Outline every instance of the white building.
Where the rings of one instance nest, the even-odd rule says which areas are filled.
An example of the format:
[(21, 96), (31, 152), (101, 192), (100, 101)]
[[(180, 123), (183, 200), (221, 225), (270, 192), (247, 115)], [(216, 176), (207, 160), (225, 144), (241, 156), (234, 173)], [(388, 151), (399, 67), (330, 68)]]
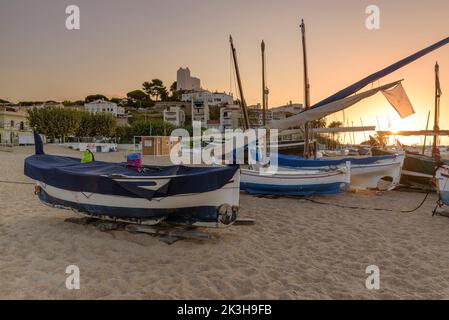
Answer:
[[(258, 103), (257, 105), (248, 106), (248, 115), (250, 120), (250, 124), (253, 126), (259, 127), (263, 127), (263, 110), (262, 106)], [(273, 119), (273, 113), (272, 109), (267, 109), (266, 113), (267, 119), (267, 124), (269, 124)]]
[(168, 122), (178, 127), (180, 127), (184, 125), (185, 121), (185, 112), (179, 107), (172, 107), (163, 111), (163, 115), (164, 121)]
[(89, 103), (85, 103), (84, 105), (85, 109), (86, 112), (95, 113), (110, 113), (114, 115), (116, 117), (124, 117), (125, 115), (125, 109), (122, 107), (117, 106), (117, 104), (112, 102), (103, 100), (104, 99), (98, 99), (100, 100), (96, 100)]
[(240, 106), (238, 105), (228, 105), (226, 106), (221, 108), (220, 111), (220, 123), (219, 130), (223, 132), (226, 130), (230, 129), (234, 130), (240, 127), (240, 119), (242, 119), (242, 115)]
[(196, 91), (201, 90), (201, 86), (200, 79), (195, 77), (191, 77), (190, 69), (187, 67), (186, 69), (182, 68), (178, 69), (177, 74), (177, 90), (191, 90)]
[(192, 101), (192, 124), (194, 120), (195, 121), (200, 121), (201, 123), (201, 127), (206, 128), (208, 123), (209, 117), (209, 106), (207, 102), (208, 101)]
[(200, 101), (207, 102), (209, 106), (213, 106), (233, 104), (234, 100), (232, 95), (227, 94), (223, 92), (212, 92), (204, 90), (200, 91), (197, 91), (189, 93), (182, 94), (181, 99), (183, 101)]
[(276, 120), (280, 120), (299, 113), (303, 111), (304, 109), (303, 105), (299, 104), (293, 103), (291, 101), (287, 104), (282, 106), (276, 107), (270, 109), (273, 113), (273, 119)]

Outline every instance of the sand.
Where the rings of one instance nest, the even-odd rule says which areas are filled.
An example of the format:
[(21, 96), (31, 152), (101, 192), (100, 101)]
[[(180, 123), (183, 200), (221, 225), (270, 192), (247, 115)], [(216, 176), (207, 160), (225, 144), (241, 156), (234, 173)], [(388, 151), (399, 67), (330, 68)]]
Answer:
[[(414, 213), (405, 213), (342, 208), (312, 203), (290, 198), (268, 199), (242, 195), (240, 217), (256, 219), (255, 226), (235, 226), (225, 229), (207, 231), (217, 236), (219, 240), (206, 242), (185, 240), (168, 245), (149, 235), (128, 233), (124, 231), (101, 232), (94, 227), (68, 223), (63, 220), (74, 215), (71, 211), (49, 208), (41, 204), (33, 193), (33, 185), (8, 184), (0, 182), (0, 299), (41, 299), (63, 298), (68, 299), (141, 299), (343, 299), (350, 298), (386, 299), (423, 298), (448, 299), (449, 293), (449, 218), (432, 216), (431, 212), (436, 202), (436, 195), (431, 195), (422, 207)], [(419, 204), (425, 194), (393, 191), (380, 194), (369, 192), (349, 193), (340, 195), (313, 197), (319, 201), (343, 204), (396, 209), (410, 209)], [(33, 151), (31, 147), (19, 147), (10, 152), (0, 152), (0, 180), (31, 182), (23, 173), (23, 159)], [(65, 288), (66, 266), (76, 264), (80, 269), (80, 290), (69, 290)], [(373, 264), (380, 268), (380, 290), (369, 290), (365, 287), (366, 267)], [(114, 161), (123, 160), (123, 153), (97, 155), (97, 159)], [(47, 151), (54, 154), (79, 154), (67, 149), (47, 146)], [(145, 163), (164, 162), (148, 158)]]

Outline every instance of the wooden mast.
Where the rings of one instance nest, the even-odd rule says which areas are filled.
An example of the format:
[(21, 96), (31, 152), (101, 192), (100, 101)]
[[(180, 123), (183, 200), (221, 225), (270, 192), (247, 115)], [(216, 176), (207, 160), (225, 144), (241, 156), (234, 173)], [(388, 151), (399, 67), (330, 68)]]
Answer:
[[(434, 121), (434, 125), (433, 130), (437, 133), (439, 130), (439, 123), (440, 103), (441, 91), (439, 79), (439, 67), (438, 62), (436, 62), (435, 67), (435, 100)], [(434, 136), (433, 142), (432, 153), (432, 157), (435, 158), (439, 155), (439, 151), (437, 149), (438, 139), (438, 135), (436, 134)]]
[[(300, 25), (302, 37), (303, 60), (304, 82), (304, 110), (308, 110), (310, 106), (310, 87), (308, 75), (306, 47), (306, 32), (305, 27), (304, 20), (302, 20)], [(305, 158), (310, 158), (309, 131), (309, 122), (306, 122), (304, 129), (304, 152), (303, 154)]]
[(265, 44), (263, 40), (262, 39), (261, 46), (262, 66), (262, 97), (263, 117), (263, 125), (265, 128), (267, 124), (267, 120), (268, 96), (268, 88), (266, 87), (265, 68)]
[(239, 91), (240, 99), (240, 103), (244, 119), (244, 129), (247, 130), (250, 128), (249, 120), (247, 111), (246, 104), (243, 93), (242, 85), (239, 70), (236, 54), (236, 51), (233, 44), (232, 36), (230, 34), (230, 37), (229, 37), (232, 54), (234, 64)]
[[(425, 134), (424, 139), (424, 141), (422, 149), (422, 155), (426, 154), (425, 153), (426, 141), (427, 136)], [(429, 109), (428, 114), (426, 126), (426, 130), (427, 132), (428, 128), (430, 116), (431, 111)]]

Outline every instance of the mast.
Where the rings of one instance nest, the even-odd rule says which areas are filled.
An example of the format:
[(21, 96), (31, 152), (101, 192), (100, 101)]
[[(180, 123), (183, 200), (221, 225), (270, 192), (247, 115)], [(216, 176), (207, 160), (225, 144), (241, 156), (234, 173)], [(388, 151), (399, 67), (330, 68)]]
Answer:
[[(306, 33), (305, 26), (303, 18), (300, 25), (302, 38), (303, 60), (304, 82), (304, 110), (308, 110), (310, 106), (310, 87), (308, 75), (307, 61), (306, 40)], [(308, 159), (310, 155), (309, 134), (309, 124), (307, 121), (304, 128), (304, 157)]]
[[(425, 153), (426, 141), (427, 135), (424, 135), (424, 140), (422, 150), (422, 155), (426, 154)], [(431, 111), (429, 109), (428, 114), (426, 126), (426, 130), (427, 132), (428, 128), (430, 116)]]
[(243, 92), (239, 70), (236, 54), (236, 51), (233, 44), (233, 40), (231, 34), (229, 38), (230, 43), (233, 60), (235, 69), (238, 86), (239, 87), (240, 103), (242, 111), (244, 118), (244, 127), (247, 131), (250, 127), (246, 104), (244, 97)]
[[(434, 121), (434, 125), (433, 129), (435, 133), (438, 133), (439, 129), (439, 123), (440, 103), (441, 91), (439, 79), (439, 67), (438, 62), (436, 62), (435, 67), (435, 100)], [(435, 158), (438, 156), (439, 152), (437, 149), (438, 139), (438, 134), (435, 134), (434, 137), (433, 142), (432, 153), (432, 157)]]
[(263, 40), (262, 39), (261, 45), (262, 65), (262, 97), (263, 117), (263, 126), (265, 127), (267, 124), (267, 118), (268, 98), (268, 93), (269, 93), (268, 89), (266, 85), (265, 72), (265, 44)]

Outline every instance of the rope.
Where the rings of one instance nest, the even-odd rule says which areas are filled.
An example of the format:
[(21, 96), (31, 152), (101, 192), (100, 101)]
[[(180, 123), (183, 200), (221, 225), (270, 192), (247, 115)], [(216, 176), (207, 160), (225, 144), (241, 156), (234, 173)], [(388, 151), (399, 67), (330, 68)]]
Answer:
[(36, 184), (32, 182), (28, 182), (14, 181), (0, 180), (0, 183), (13, 184), (17, 184), (30, 185), (34, 185)]
[[(364, 210), (381, 211), (395, 212), (396, 210), (384, 208), (374, 208), (364, 207), (354, 206), (342, 205), (334, 203), (323, 202), (315, 200), (308, 198), (304, 198), (303, 200), (318, 204), (325, 205), (333, 206), (342, 208), (351, 209), (360, 209)], [(406, 213), (411, 213), (418, 210), (424, 204), (428, 197), (430, 193), (429, 191), (425, 196), (423, 200), (421, 202), (416, 208), (409, 210), (401, 210), (397, 212)]]

